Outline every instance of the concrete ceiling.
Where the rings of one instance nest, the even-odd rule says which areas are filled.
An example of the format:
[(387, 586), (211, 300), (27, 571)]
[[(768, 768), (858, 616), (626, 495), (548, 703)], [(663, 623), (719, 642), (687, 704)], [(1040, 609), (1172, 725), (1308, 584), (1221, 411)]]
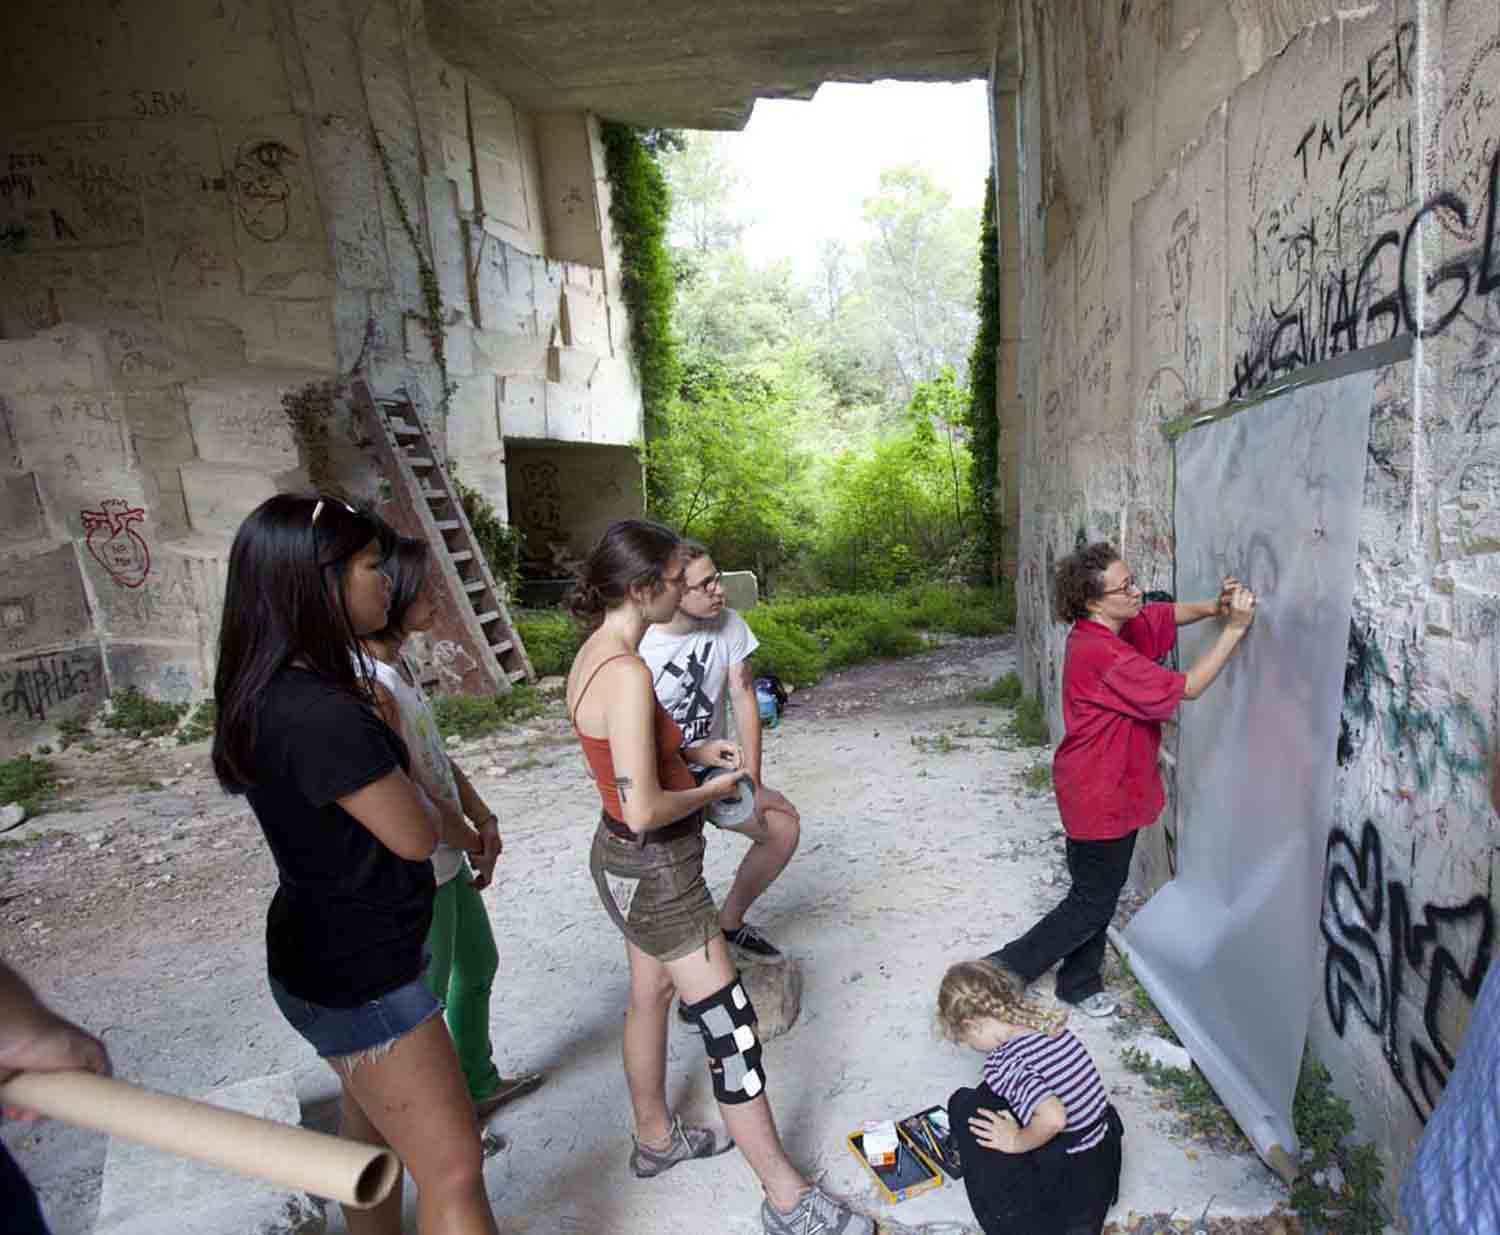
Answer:
[(1002, 0), (425, 0), (429, 33), (444, 57), (472, 72), (518, 104), (532, 110), (591, 110), (609, 118), (646, 127), (740, 129), (759, 97), (809, 98), (824, 81), (867, 82), (885, 78), (952, 81), (986, 75)]

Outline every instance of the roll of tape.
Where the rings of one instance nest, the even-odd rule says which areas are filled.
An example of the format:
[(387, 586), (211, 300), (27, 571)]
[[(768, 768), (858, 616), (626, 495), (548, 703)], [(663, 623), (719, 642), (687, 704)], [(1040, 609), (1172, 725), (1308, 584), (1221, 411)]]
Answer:
[(730, 776), (739, 778), (736, 794), (710, 803), (705, 810), (708, 821), (720, 827), (736, 827), (748, 822), (754, 815), (756, 806), (753, 780), (737, 769), (718, 768), (710, 771), (704, 783), (718, 776)]

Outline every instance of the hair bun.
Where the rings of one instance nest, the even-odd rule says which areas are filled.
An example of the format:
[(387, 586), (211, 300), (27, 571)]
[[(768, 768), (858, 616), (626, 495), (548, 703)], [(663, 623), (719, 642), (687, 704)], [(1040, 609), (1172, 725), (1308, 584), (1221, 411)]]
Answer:
[(582, 620), (589, 620), (603, 613), (606, 607), (605, 599), (597, 587), (580, 578), (575, 583), (567, 599), (567, 607), (574, 616)]

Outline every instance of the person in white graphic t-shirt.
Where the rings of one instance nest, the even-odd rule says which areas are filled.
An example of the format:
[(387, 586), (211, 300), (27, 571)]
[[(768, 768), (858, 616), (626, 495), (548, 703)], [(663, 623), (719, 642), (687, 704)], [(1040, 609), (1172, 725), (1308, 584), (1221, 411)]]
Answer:
[(684, 732), (684, 747), (727, 736), (727, 712), (732, 706), (743, 754), (743, 766), (756, 785), (756, 813), (749, 821), (729, 829), (746, 835), (753, 843), (743, 859), (718, 917), (727, 940), (748, 954), (762, 958), (780, 956), (779, 950), (744, 918), (748, 910), (788, 864), (800, 841), (800, 816), (790, 801), (761, 780), (762, 733), (750, 658), (759, 643), (741, 616), (725, 604), (721, 573), (703, 545), (685, 540), (680, 550), (685, 564), (685, 589), (674, 619), (648, 627), (638, 651), (651, 670), (657, 697)]

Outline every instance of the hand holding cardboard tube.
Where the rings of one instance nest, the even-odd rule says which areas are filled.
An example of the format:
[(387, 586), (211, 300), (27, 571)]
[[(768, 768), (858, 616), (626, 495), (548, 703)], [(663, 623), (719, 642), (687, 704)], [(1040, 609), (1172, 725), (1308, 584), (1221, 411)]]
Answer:
[(162, 1094), (112, 1078), (108, 1051), (99, 1039), (47, 1007), (13, 969), (0, 960), (0, 1106), (8, 1116), (30, 1119), (42, 1115), (365, 1209), (381, 1202), (400, 1177), (401, 1163), (388, 1148), (343, 1140), (188, 1099)]
[(378, 1204), (392, 1189), (403, 1168), (393, 1151), (247, 1115), (198, 1101), (156, 1092), (113, 1078), (83, 1071), (21, 1072), (0, 1087), (0, 1098), (5, 1104), (248, 1175), (285, 1187), (340, 1201), (358, 1209)]

